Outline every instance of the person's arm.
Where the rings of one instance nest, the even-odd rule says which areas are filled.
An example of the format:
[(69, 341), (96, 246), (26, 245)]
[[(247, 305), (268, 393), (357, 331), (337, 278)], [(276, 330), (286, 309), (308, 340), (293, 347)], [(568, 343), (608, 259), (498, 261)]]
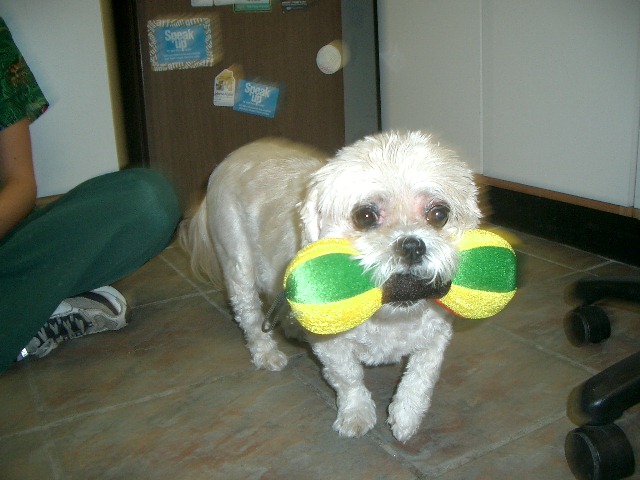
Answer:
[(36, 185), (33, 165), (29, 127), (30, 121), (25, 118), (0, 131), (0, 239), (4, 237), (10, 230), (29, 214), (35, 205), (36, 195)]

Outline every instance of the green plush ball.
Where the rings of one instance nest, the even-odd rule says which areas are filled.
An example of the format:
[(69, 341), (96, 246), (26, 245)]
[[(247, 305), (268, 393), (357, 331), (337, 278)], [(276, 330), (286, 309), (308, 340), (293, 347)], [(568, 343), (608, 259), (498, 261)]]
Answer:
[(316, 334), (335, 334), (354, 328), (370, 318), (381, 306), (382, 293), (353, 257), (357, 252), (346, 239), (323, 239), (308, 245), (296, 255), (286, 271), (284, 281), (285, 295), (297, 319), (304, 328)]
[(516, 290), (516, 258), (514, 250), (508, 242), (498, 235), (486, 230), (477, 229), (466, 231), (458, 244), (460, 259), (459, 266), (449, 291), (445, 296), (436, 301), (457, 315), (465, 318), (474, 319), (488, 318), (498, 313), (508, 304), (515, 294)]

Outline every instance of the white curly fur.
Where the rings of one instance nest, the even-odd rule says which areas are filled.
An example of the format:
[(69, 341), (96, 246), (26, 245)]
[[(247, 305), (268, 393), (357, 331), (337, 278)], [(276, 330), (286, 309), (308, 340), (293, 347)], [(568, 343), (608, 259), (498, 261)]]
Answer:
[[(341, 150), (331, 160), (308, 147), (281, 140), (268, 139), (252, 143), (235, 151), (216, 168), (210, 178), (206, 196), (192, 218), (183, 222), (180, 231), (180, 242), (191, 254), (192, 268), (215, 281), (223, 276), (236, 320), (244, 332), (255, 366), (280, 371), (288, 361), (270, 334), (260, 330), (264, 316), (260, 294), (273, 298), (281, 290), (284, 270), (296, 251), (306, 244), (322, 238), (348, 238), (360, 253), (359, 260), (381, 286), (395, 274), (408, 274), (430, 281), (448, 282), (455, 272), (458, 256), (454, 244), (463, 232), (478, 225), (480, 214), (477, 203), (477, 191), (467, 166), (422, 132), (388, 132), (367, 137)], [(428, 408), (452, 329), (444, 311), (429, 300), (385, 304), (371, 319), (351, 330), (334, 336), (303, 333), (323, 366), (323, 375), (337, 393), (338, 415), (333, 427), (341, 436), (358, 437), (369, 431), (376, 423), (374, 402), (363, 381), (363, 367), (398, 362), (407, 357), (407, 366), (389, 407), (387, 421), (398, 441), (406, 441), (416, 433)], [(398, 241), (408, 237), (420, 239), (425, 248), (418, 261), (408, 262), (397, 247)], [(355, 228), (353, 216), (354, 208), (361, 205), (375, 206), (377, 224), (371, 228)], [(424, 218), (431, 205), (447, 205), (450, 214), (444, 225), (434, 225)], [(302, 328), (293, 321), (287, 328), (287, 334), (299, 336)]]

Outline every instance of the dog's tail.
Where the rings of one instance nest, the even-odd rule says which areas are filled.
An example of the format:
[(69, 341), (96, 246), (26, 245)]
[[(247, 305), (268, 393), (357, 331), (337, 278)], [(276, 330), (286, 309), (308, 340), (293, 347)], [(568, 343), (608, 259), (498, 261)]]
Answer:
[(178, 232), (178, 237), (180, 245), (186, 252), (190, 254), (190, 265), (194, 274), (200, 281), (213, 283), (217, 287), (222, 287), (222, 280), (221, 269), (217, 258), (215, 254), (214, 246), (208, 229), (207, 222), (208, 215), (206, 201), (203, 199), (199, 206), (185, 219), (181, 222)]

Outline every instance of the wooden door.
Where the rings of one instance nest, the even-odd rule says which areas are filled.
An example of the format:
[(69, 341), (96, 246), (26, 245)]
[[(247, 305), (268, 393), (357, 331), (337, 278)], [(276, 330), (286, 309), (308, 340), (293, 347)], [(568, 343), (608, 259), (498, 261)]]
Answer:
[[(129, 7), (135, 18), (132, 27), (137, 40), (140, 68), (139, 84), (143, 101), (140, 105), (140, 125), (129, 128), (144, 128), (140, 135), (147, 138), (141, 152), (150, 166), (167, 174), (178, 190), (183, 208), (187, 208), (202, 196), (210, 172), (231, 151), (252, 140), (266, 136), (283, 136), (334, 152), (344, 144), (343, 80), (341, 71), (332, 75), (323, 74), (316, 66), (316, 54), (321, 47), (341, 37), (341, 0), (322, 0), (309, 2), (308, 10), (283, 13), (280, 2), (273, 0), (271, 12), (235, 13), (233, 6), (213, 7), (192, 7), (190, 0), (135, 0)], [(194, 15), (218, 14), (223, 60), (212, 67), (154, 72), (151, 68), (147, 35), (147, 21), (156, 19), (177, 18)], [(246, 79), (260, 79), (266, 83), (278, 82), (281, 97), (276, 115), (273, 119), (237, 112), (231, 108), (213, 106), (214, 78), (224, 69), (234, 64), (241, 65)], [(124, 11), (115, 6), (116, 26)], [(130, 98), (131, 108), (137, 99)]]

